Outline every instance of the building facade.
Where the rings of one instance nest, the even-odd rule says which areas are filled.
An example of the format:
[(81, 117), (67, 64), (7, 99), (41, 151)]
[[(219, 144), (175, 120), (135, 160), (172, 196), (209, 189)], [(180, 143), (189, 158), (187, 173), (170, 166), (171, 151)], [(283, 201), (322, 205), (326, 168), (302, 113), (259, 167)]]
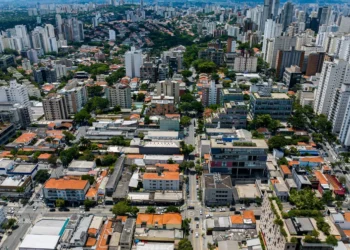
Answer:
[(64, 95), (56, 94), (52, 93), (47, 96), (47, 97), (43, 99), (43, 105), (45, 118), (48, 120), (58, 120), (67, 119), (68, 117), (68, 112), (66, 99)]

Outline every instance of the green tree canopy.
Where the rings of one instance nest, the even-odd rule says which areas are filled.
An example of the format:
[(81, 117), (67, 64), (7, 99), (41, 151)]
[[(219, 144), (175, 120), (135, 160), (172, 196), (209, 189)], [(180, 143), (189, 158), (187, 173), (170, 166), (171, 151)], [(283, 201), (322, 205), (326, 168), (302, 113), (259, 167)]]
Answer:
[(123, 67), (113, 72), (105, 79), (109, 86), (111, 86), (116, 83), (122, 78), (126, 75), (125, 68)]
[(90, 98), (85, 107), (88, 112), (90, 112), (98, 110), (102, 110), (108, 108), (108, 100), (104, 98), (94, 96), (96, 97)]
[(189, 126), (191, 123), (191, 118), (187, 116), (182, 116), (180, 120), (180, 124), (185, 127)]
[(320, 199), (316, 197), (315, 192), (314, 192), (310, 189), (303, 189), (299, 191), (292, 189), (290, 193), (290, 202), (296, 205), (297, 208), (303, 210), (311, 210), (315, 209), (318, 210), (322, 210), (323, 208), (323, 203)]
[(115, 215), (125, 215), (129, 213), (133, 215), (136, 215), (138, 213), (139, 209), (137, 207), (131, 206), (130, 206), (128, 201), (121, 201), (119, 202), (113, 206), (112, 211)]
[(193, 250), (193, 248), (191, 242), (187, 239), (183, 239), (179, 241), (178, 249), (185, 250)]
[(48, 171), (43, 169), (39, 169), (34, 178), (34, 180), (42, 184), (46, 182), (50, 177), (50, 175)]

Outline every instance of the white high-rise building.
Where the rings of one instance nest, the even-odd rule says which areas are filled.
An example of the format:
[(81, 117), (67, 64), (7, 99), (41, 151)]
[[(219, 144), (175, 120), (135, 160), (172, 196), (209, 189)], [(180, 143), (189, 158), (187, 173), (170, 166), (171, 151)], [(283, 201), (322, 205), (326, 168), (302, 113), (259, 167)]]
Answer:
[(267, 39), (267, 43), (266, 54), (264, 54), (264, 58), (266, 62), (267, 62), (274, 68), (277, 58), (277, 54), (278, 50), (290, 50), (291, 48), (296, 46), (296, 37), (286, 36), (280, 36), (271, 39)]
[(24, 25), (16, 25), (15, 28), (16, 32), (16, 36), (20, 37), (21, 39), (22, 37), (23, 46), (29, 48), (30, 48), (30, 42), (26, 26)]
[(125, 63), (126, 75), (129, 77), (140, 77), (140, 67), (141, 67), (143, 63), (143, 59), (142, 52), (141, 50), (136, 50), (135, 47), (131, 47), (131, 50), (125, 53)]
[(116, 32), (114, 30), (110, 29), (109, 30), (109, 41), (115, 41), (116, 39)]
[[(335, 94), (333, 95), (333, 99), (331, 103), (331, 105), (328, 116), (328, 120), (332, 123), (332, 132), (335, 133), (339, 133), (341, 129), (347, 106), (349, 101), (350, 93), (350, 84), (348, 83), (346, 84), (342, 84), (340, 88), (336, 90)], [(349, 78), (348, 82), (350, 82), (350, 76), (349, 74)]]
[[(28, 91), (26, 86), (24, 85), (18, 84), (16, 80), (11, 80), (9, 86), (4, 86), (0, 87), (0, 102), (11, 102), (18, 103), (25, 106), (30, 107), (30, 103)], [(31, 118), (31, 113), (29, 115)]]
[(262, 53), (266, 54), (267, 46), (267, 39), (270, 39), (278, 36), (281, 35), (282, 31), (282, 25), (277, 23), (271, 19), (267, 19), (265, 23), (265, 28), (264, 33), (263, 44)]
[(349, 62), (350, 64), (350, 35), (345, 35), (347, 36), (344, 36), (340, 39), (338, 40), (337, 49), (335, 53), (335, 55), (339, 57), (339, 58)]
[(350, 68), (348, 63), (343, 60), (335, 59), (333, 63), (328, 61), (324, 62), (319, 83), (315, 97), (314, 110), (316, 114), (323, 114), (328, 116), (329, 112), (336, 89), (340, 88), (340, 86), (350, 80)]

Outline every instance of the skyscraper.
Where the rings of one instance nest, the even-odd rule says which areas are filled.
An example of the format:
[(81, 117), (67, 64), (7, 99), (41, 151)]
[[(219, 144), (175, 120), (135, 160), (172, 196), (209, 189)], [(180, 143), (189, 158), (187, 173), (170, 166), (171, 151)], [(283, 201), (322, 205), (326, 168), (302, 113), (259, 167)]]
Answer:
[(265, 22), (268, 19), (273, 19), (277, 16), (280, 3), (280, 0), (264, 0), (263, 16), (262, 17), (260, 26), (261, 26), (259, 30), (264, 32)]
[(61, 95), (54, 93), (48, 95), (44, 100), (43, 98), (43, 103), (44, 113), (46, 120), (58, 120), (67, 119), (68, 117), (68, 110), (66, 102), (66, 99), (64, 95)]
[(0, 87), (0, 102), (12, 102), (21, 104), (29, 107), (30, 105), (29, 97), (27, 87), (24, 85), (18, 84), (16, 80), (11, 80), (9, 86), (4, 86)]
[(292, 23), (294, 10), (294, 5), (290, 2), (286, 2), (283, 7), (282, 11), (280, 15), (279, 21), (282, 25), (283, 31), (286, 31), (287, 27)]
[(143, 59), (142, 52), (141, 50), (136, 50), (135, 47), (131, 47), (131, 50), (125, 53), (125, 61), (126, 75), (129, 77), (140, 77), (140, 68), (143, 63)]

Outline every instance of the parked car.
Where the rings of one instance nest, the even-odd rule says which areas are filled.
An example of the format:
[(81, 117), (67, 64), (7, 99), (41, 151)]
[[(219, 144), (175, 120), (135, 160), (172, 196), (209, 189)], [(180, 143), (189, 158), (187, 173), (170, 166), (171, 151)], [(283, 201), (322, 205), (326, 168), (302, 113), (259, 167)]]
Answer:
[(189, 206), (186, 208), (190, 209), (194, 209), (194, 206)]
[(243, 206), (239, 209), (241, 210), (245, 210), (247, 209)]
[(51, 212), (55, 212), (57, 210), (54, 208), (50, 208), (49, 211)]
[(195, 237), (198, 238), (199, 237), (199, 233), (197, 232), (196, 231)]
[(226, 210), (224, 207), (222, 208), (220, 208), (220, 212), (225, 212)]
[(196, 228), (199, 228), (199, 222), (196, 223)]
[(236, 208), (234, 207), (230, 207), (230, 211), (236, 211)]

